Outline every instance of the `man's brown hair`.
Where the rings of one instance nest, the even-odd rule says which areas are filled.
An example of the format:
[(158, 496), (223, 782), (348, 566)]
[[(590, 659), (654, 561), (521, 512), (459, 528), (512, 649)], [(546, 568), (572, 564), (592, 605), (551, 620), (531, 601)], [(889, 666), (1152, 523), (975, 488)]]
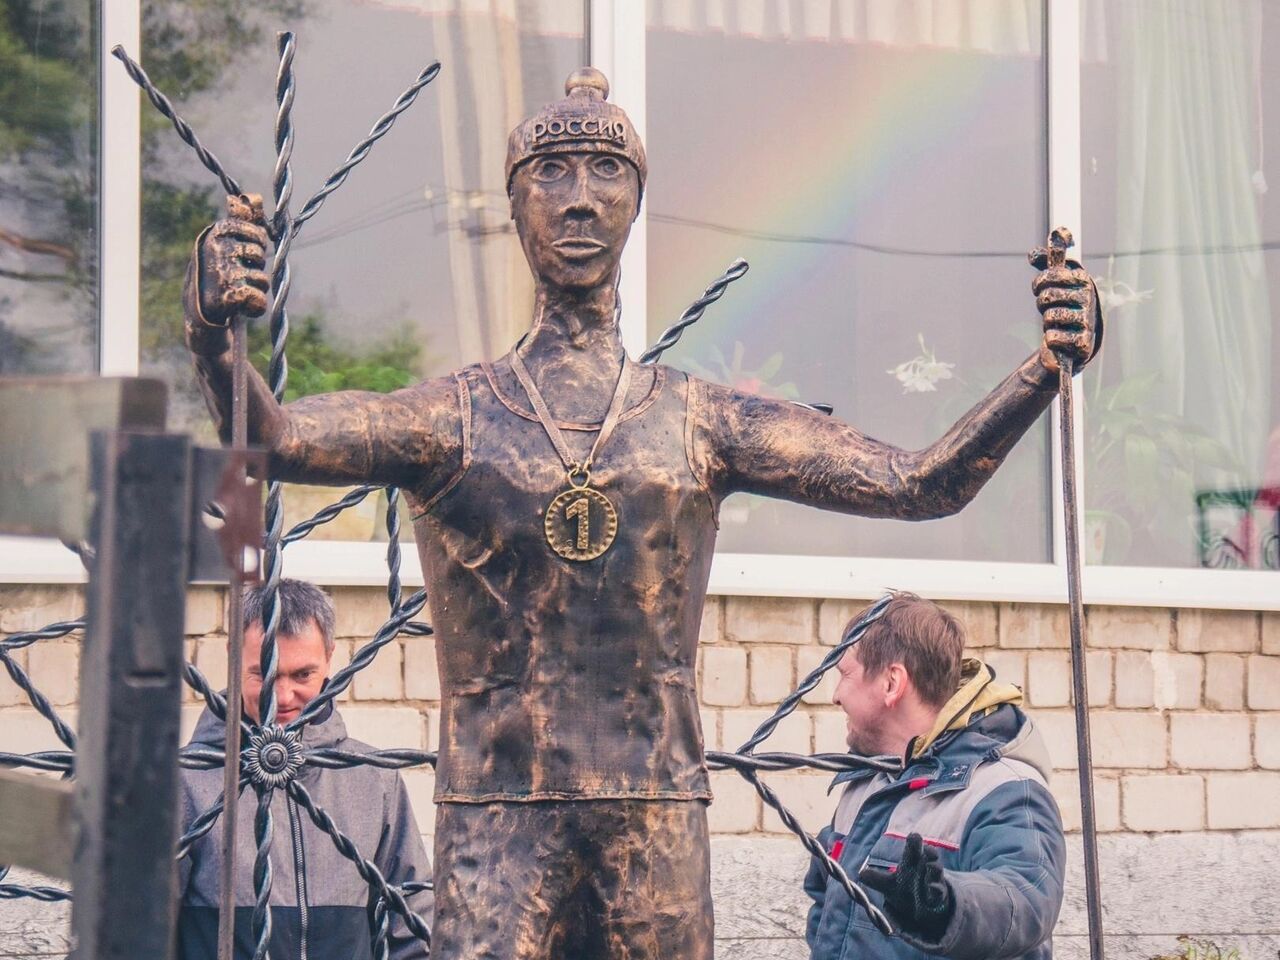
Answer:
[[(924, 703), (940, 708), (955, 692), (959, 683), (965, 638), (964, 630), (957, 618), (935, 603), (910, 592), (900, 591), (894, 593), (882, 616), (869, 626), (853, 651), (868, 676), (875, 677), (894, 662), (903, 664)], [(846, 628), (846, 633), (863, 613), (859, 612)]]

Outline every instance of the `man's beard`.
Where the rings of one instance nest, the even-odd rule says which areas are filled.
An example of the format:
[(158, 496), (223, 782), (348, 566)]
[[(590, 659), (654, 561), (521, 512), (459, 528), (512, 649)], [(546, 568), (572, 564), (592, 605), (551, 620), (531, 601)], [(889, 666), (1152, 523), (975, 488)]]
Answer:
[(880, 745), (878, 736), (875, 731), (864, 729), (854, 729), (847, 734), (847, 744), (851, 752), (860, 756), (877, 756), (884, 752)]

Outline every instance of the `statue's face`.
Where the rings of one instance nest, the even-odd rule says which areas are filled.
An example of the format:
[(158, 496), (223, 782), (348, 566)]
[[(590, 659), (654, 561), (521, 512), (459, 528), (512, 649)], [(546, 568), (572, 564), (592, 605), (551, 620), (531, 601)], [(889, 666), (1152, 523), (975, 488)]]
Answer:
[(527, 259), (539, 282), (567, 290), (587, 290), (613, 281), (638, 206), (639, 188), (638, 174), (631, 164), (614, 155), (603, 153), (563, 153), (536, 157), (517, 169), (513, 178), (512, 214)]

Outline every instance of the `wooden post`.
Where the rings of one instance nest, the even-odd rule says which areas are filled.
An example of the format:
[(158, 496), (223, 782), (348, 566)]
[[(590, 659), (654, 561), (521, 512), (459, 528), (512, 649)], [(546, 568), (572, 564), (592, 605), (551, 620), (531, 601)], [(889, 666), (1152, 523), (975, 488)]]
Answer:
[(91, 537), (98, 550), (90, 577), (87, 633), (82, 660), (80, 739), (77, 753), (76, 842), (72, 875), (74, 894), (72, 923), (80, 955), (95, 960), (129, 960), (170, 957), (174, 945), (176, 917), (176, 868), (174, 852), (178, 831), (178, 741), (186, 576), (189, 548), (193, 459), (189, 438), (177, 435), (109, 432), (93, 434), (91, 447), (96, 505)]

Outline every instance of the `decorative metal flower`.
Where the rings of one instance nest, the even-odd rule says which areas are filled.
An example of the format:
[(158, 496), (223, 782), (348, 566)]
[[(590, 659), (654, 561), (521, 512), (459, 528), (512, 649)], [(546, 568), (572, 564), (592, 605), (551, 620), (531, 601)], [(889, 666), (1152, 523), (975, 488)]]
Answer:
[(245, 753), (245, 764), (247, 772), (256, 784), (277, 788), (283, 787), (295, 777), (303, 763), (303, 749), (300, 737), (296, 733), (275, 725), (255, 729), (249, 736), (249, 746)]

